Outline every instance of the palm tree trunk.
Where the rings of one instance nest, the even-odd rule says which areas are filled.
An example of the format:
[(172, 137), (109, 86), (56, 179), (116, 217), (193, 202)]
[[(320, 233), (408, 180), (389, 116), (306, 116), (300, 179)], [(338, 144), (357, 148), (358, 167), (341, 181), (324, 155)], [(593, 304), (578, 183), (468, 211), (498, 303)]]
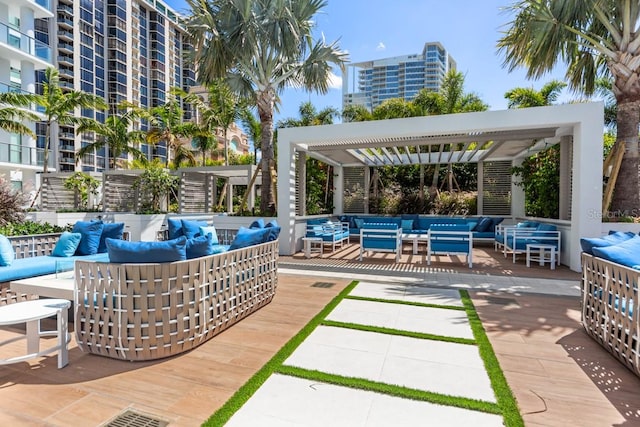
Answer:
[(617, 126), (617, 136), (616, 145), (622, 145), (624, 148), (624, 154), (610, 209), (613, 215), (617, 217), (622, 216), (636, 216), (640, 215), (640, 171), (638, 141), (638, 129), (640, 122), (640, 101), (636, 100), (631, 100), (627, 99), (618, 99)]
[(229, 149), (227, 137), (227, 132), (228, 128), (225, 128), (223, 132), (224, 142), (224, 156), (225, 166), (228, 166), (229, 164)]
[(260, 206), (261, 214), (270, 216), (275, 213), (275, 201), (272, 195), (272, 181), (270, 164), (274, 157), (273, 130), (273, 115), (275, 100), (275, 93), (272, 88), (268, 88), (263, 91), (257, 92), (257, 107), (261, 123), (261, 149), (262, 153), (261, 164), (262, 174), (261, 197)]

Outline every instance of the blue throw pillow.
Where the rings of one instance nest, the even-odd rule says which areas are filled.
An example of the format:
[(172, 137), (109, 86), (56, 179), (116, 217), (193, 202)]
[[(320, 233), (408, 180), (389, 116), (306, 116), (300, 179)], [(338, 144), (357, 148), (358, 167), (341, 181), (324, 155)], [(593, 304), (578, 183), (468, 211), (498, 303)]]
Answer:
[(478, 221), (468, 221), (467, 224), (470, 232), (471, 231), (476, 231), (476, 228), (478, 224)]
[(260, 228), (264, 228), (265, 226), (264, 220), (261, 218), (257, 220), (255, 220), (250, 224), (249, 228), (251, 229)]
[(401, 222), (401, 227), (404, 232), (407, 232), (413, 230), (414, 219), (402, 219)]
[(266, 241), (272, 241), (277, 240), (281, 231), (281, 227), (280, 227), (275, 219), (265, 225), (265, 229), (270, 229), (270, 232), (266, 238)]
[(232, 250), (246, 247), (262, 243), (264, 243), (271, 232), (271, 228), (259, 228), (253, 229), (242, 227), (241, 226), (229, 248), (229, 250)]
[(182, 225), (183, 234), (189, 239), (200, 235), (200, 228), (208, 225), (206, 221), (183, 220), (184, 219), (181, 221)]
[(65, 231), (61, 235), (52, 252), (50, 256), (61, 257), (70, 257), (74, 255), (80, 243), (82, 237), (81, 233), (73, 233)]
[(631, 232), (614, 232), (607, 235), (601, 237), (589, 238), (581, 238), (580, 242), (582, 250), (587, 253), (593, 255), (593, 248), (598, 247), (605, 247), (615, 245), (623, 242), (629, 240), (635, 236), (635, 233)]
[(218, 240), (217, 232), (214, 226), (200, 226), (200, 230), (199, 233), (201, 236), (205, 236), (208, 234), (212, 234), (212, 243), (216, 245), (219, 243), (219, 238)]
[(618, 244), (604, 247), (593, 247), (593, 255), (625, 266), (630, 267), (640, 264), (640, 236), (634, 236), (634, 237)]
[(102, 232), (99, 243), (98, 249), (98, 253), (107, 253), (106, 241), (105, 243), (106, 238), (122, 239), (124, 230), (124, 223), (104, 223)]
[(354, 221), (356, 227), (354, 228), (362, 228), (362, 227), (364, 223), (364, 219), (359, 218), (355, 218)]
[(477, 226), (476, 227), (476, 231), (481, 232), (485, 232), (490, 231), (491, 228), (493, 224), (493, 222), (492, 218), (487, 217), (483, 217), (479, 222)]
[(186, 258), (189, 259), (197, 258), (213, 254), (213, 242), (212, 233), (207, 234), (188, 239), (186, 243)]
[(110, 262), (117, 263), (156, 263), (180, 261), (186, 259), (186, 246), (187, 238), (183, 236), (179, 238), (165, 241), (149, 241), (131, 242), (126, 240), (106, 238), (106, 243)]
[(97, 253), (104, 225), (102, 221), (79, 221), (74, 224), (72, 231), (74, 233), (80, 233), (82, 236), (75, 255), (93, 255)]
[(172, 240), (184, 235), (182, 224), (182, 220), (178, 218), (177, 219), (171, 218), (167, 218), (168, 236), (168, 240)]
[(0, 235), (0, 266), (10, 266), (15, 258), (15, 252), (11, 243), (9, 239), (5, 235)]
[(496, 226), (504, 221), (504, 218), (502, 217), (496, 217), (492, 218), (492, 224), (489, 231), (495, 231), (495, 226)]

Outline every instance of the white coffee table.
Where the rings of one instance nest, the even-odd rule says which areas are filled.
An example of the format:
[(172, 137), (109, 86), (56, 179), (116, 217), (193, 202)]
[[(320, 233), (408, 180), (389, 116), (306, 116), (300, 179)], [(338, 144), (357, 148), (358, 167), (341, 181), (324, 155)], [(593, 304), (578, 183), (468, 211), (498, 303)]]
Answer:
[(413, 253), (414, 255), (418, 254), (418, 244), (420, 241), (427, 242), (428, 240), (428, 234), (424, 233), (403, 233), (402, 236), (402, 240), (405, 241), (411, 241), (413, 246), (412, 249), (413, 249)]
[(554, 271), (556, 264), (556, 254), (557, 250), (555, 246), (550, 244), (536, 243), (531, 243), (526, 245), (526, 264), (529, 268), (531, 261), (537, 261), (541, 267), (547, 262), (551, 263), (550, 264), (550, 268)]
[(70, 301), (74, 301), (74, 270), (59, 273), (22, 279), (10, 282), (10, 288), (13, 292), (44, 297), (65, 299)]
[[(68, 345), (70, 338), (68, 331), (68, 310), (72, 302), (65, 299), (44, 299), (40, 300), (33, 300), (0, 306), (0, 326), (12, 325), (26, 323), (26, 335), (12, 338), (0, 342), (0, 346), (22, 339), (27, 339), (27, 354), (6, 359), (0, 359), (0, 365), (15, 363), (48, 354), (58, 350), (58, 369), (62, 368), (68, 364)], [(57, 316), (57, 328), (53, 331), (40, 331), (40, 320), (52, 316)], [(40, 351), (40, 340), (41, 336), (57, 336), (57, 342), (55, 346)]]

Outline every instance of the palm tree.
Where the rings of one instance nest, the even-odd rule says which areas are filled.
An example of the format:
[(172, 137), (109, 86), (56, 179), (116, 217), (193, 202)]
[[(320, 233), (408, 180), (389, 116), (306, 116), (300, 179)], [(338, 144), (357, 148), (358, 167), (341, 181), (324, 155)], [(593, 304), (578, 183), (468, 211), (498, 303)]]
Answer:
[(277, 125), (278, 128), (310, 126), (330, 124), (333, 124), (333, 119), (339, 115), (339, 111), (332, 107), (326, 107), (319, 111), (316, 108), (312, 103), (307, 101), (300, 104), (299, 110), (300, 118), (288, 118), (280, 120)]
[(30, 101), (28, 97), (22, 94), (8, 92), (0, 94), (0, 129), (4, 130), (11, 133), (25, 134), (35, 138), (36, 136), (34, 132), (22, 122), (25, 121), (37, 121), (41, 118), (34, 113), (26, 109), (30, 106)]
[(144, 164), (147, 160), (144, 152), (137, 148), (138, 144), (145, 142), (146, 138), (146, 132), (138, 129), (132, 129), (139, 121), (142, 116), (142, 112), (138, 109), (124, 106), (125, 111), (121, 114), (108, 116), (104, 123), (96, 122), (89, 122), (80, 124), (77, 129), (77, 133), (92, 132), (100, 136), (95, 141), (83, 147), (76, 154), (77, 159), (87, 154), (91, 154), (96, 150), (105, 148), (107, 153), (108, 159), (106, 166), (107, 170), (116, 167), (116, 159), (124, 154), (131, 155), (137, 160)]
[(79, 125), (90, 126), (95, 120), (83, 117), (78, 117), (74, 114), (78, 108), (91, 108), (101, 110), (107, 109), (104, 99), (92, 94), (81, 91), (63, 91), (59, 79), (59, 73), (56, 68), (50, 67), (45, 70), (44, 80), (42, 84), (43, 95), (26, 95), (30, 100), (43, 108), (44, 122), (46, 126), (46, 131), (45, 144), (43, 154), (43, 173), (48, 173), (48, 166), (49, 150), (51, 146), (51, 134), (53, 125)]
[(508, 108), (522, 108), (552, 105), (558, 98), (561, 92), (567, 85), (566, 83), (558, 80), (553, 80), (545, 84), (538, 92), (532, 88), (523, 88), (519, 87), (510, 90), (505, 93), (505, 97), (508, 101)]
[(640, 180), (637, 172), (639, 165), (638, 130), (640, 122), (640, 81), (638, 77), (640, 70), (640, 34), (636, 31), (640, 21), (640, 8), (636, 0), (523, 0), (512, 4), (509, 9), (515, 15), (503, 37), (498, 42), (497, 47), (505, 56), (504, 64), (511, 70), (521, 66), (526, 69), (528, 77), (538, 78), (562, 61), (567, 65), (566, 77), (572, 89), (583, 92), (588, 96), (595, 92), (597, 77), (610, 77), (613, 83), (612, 87), (617, 103), (617, 137), (616, 144), (625, 149), (620, 174), (624, 178), (617, 181), (611, 208), (623, 212), (637, 212), (640, 208)]
[(342, 116), (343, 122), (357, 122), (373, 120), (373, 117), (371, 113), (364, 105), (357, 104), (353, 104), (345, 107), (342, 112)]
[(172, 88), (166, 102), (150, 109), (146, 112), (140, 112), (140, 117), (148, 120), (152, 127), (147, 131), (146, 138), (147, 143), (154, 145), (164, 142), (167, 149), (166, 165), (168, 166), (170, 162), (171, 153), (175, 154), (173, 159), (186, 160), (193, 163), (195, 160), (193, 153), (182, 142), (183, 138), (190, 136), (190, 124), (183, 122), (183, 109), (178, 96), (184, 93), (178, 88)]
[(327, 45), (323, 40), (314, 42), (312, 35), (314, 15), (326, 6), (326, 0), (281, 0), (277, 1), (259, 0), (188, 0), (192, 15), (186, 19), (186, 26), (192, 37), (194, 46), (192, 59), (202, 82), (209, 83), (221, 78), (226, 78), (232, 88), (243, 97), (251, 98), (257, 107), (262, 127), (261, 136), (262, 163), (261, 210), (264, 214), (272, 213), (275, 205), (272, 189), (271, 169), (274, 158), (273, 131), (273, 113), (280, 92), (287, 86), (295, 86), (324, 93), (328, 91), (331, 71), (330, 62), (343, 68), (347, 55), (339, 49), (336, 42)]
[(247, 135), (253, 146), (254, 150), (254, 165), (257, 165), (257, 154), (258, 144), (261, 139), (261, 125), (259, 119), (255, 115), (253, 111), (246, 105), (241, 111), (240, 118), (244, 131)]

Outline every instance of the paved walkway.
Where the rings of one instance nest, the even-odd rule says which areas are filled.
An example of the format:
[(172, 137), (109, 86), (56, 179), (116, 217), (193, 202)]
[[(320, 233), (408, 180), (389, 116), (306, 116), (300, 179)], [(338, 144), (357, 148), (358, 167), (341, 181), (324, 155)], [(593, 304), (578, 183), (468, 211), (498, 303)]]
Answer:
[[(394, 385), (416, 390), (495, 403), (496, 399), (488, 376), (476, 345), (410, 337), (387, 333), (357, 330), (349, 327), (318, 326), (286, 361), (284, 365), (350, 378), (364, 379), (380, 384)], [(397, 397), (356, 388), (328, 384), (312, 379), (303, 379), (276, 374), (270, 377), (240, 410), (230, 419), (229, 426), (261, 425), (266, 426), (304, 425), (309, 426), (378, 426), (399, 425), (414, 426), (427, 419), (431, 425), (446, 426), (472, 425), (481, 426), (503, 426), (502, 416), (462, 408)], [(325, 319), (345, 325), (360, 325), (448, 337), (474, 339), (465, 310), (459, 310), (463, 305), (457, 290), (431, 288), (419, 285), (401, 285), (362, 281), (348, 295), (376, 300), (344, 299)], [(398, 301), (435, 305), (431, 306), (405, 305)]]

